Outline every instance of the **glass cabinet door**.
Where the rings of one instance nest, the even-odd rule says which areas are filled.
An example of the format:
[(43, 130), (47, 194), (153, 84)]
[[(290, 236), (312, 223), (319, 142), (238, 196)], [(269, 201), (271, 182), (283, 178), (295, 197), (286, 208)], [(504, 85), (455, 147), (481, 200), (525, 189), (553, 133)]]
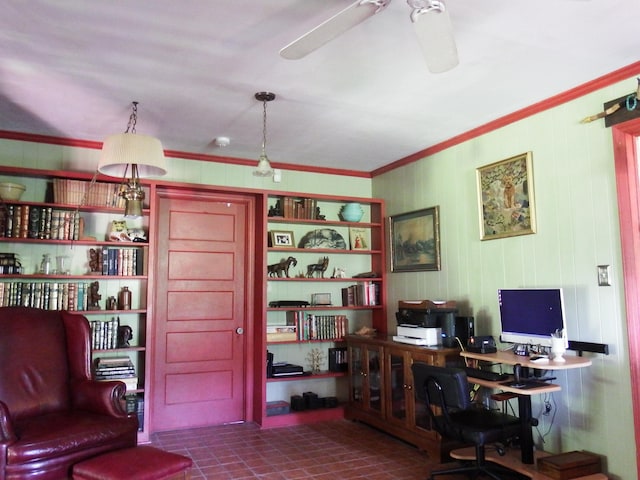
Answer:
[(349, 366), (350, 384), (349, 401), (352, 405), (356, 405), (362, 408), (364, 401), (364, 375), (365, 373), (363, 369), (363, 348), (359, 345), (354, 345), (350, 344), (348, 348), (349, 354)]
[(407, 416), (407, 396), (413, 391), (408, 389), (407, 368), (406, 358), (404, 352), (390, 350), (388, 357), (389, 365), (389, 381), (388, 385), (389, 391), (389, 407), (388, 412), (390, 419), (405, 423)]
[(366, 351), (367, 370), (366, 375), (368, 391), (365, 400), (369, 409), (382, 413), (383, 404), (382, 377), (382, 355), (380, 347), (371, 346), (367, 346)]

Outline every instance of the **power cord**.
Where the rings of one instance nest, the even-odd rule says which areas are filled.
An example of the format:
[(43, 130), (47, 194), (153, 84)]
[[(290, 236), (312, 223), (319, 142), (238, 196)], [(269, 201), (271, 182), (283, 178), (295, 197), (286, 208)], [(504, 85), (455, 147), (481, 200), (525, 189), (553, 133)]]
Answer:
[(540, 429), (536, 425), (536, 430), (539, 436), (542, 443), (545, 444), (545, 439), (551, 431), (553, 426), (557, 410), (557, 405), (553, 393), (548, 393), (543, 396), (540, 412), (538, 416), (550, 417), (548, 427), (544, 433), (541, 433)]

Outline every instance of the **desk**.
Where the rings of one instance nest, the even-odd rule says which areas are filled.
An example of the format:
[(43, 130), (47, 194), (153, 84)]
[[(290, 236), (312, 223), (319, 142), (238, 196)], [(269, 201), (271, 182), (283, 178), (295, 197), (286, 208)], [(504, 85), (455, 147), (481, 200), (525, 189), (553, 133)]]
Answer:
[[(562, 390), (559, 385), (551, 384), (543, 387), (526, 389), (505, 385), (500, 382), (489, 381), (475, 378), (469, 378), (470, 382), (487, 387), (517, 394), (519, 414), (521, 422), (521, 459), (524, 464), (534, 464), (534, 455), (532, 427), (531, 396)], [(581, 368), (591, 365), (591, 360), (581, 357), (564, 355), (565, 362), (555, 362), (551, 360), (545, 363), (530, 362), (529, 357), (516, 355), (509, 351), (500, 351), (489, 354), (483, 354), (464, 351), (460, 355), (466, 358), (487, 362), (509, 365), (519, 364), (523, 367), (544, 370), (559, 370)]]

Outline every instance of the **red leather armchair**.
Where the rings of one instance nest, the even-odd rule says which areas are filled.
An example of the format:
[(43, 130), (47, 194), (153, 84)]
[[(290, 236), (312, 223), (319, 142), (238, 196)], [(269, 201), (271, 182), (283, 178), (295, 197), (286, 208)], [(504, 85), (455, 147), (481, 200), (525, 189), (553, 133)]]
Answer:
[(58, 480), (69, 478), (72, 464), (108, 451), (135, 446), (137, 442), (137, 418), (126, 414), (122, 400), (125, 390), (123, 382), (95, 382), (91, 377), (90, 327), (86, 318), (80, 315), (22, 307), (0, 307), (0, 480)]

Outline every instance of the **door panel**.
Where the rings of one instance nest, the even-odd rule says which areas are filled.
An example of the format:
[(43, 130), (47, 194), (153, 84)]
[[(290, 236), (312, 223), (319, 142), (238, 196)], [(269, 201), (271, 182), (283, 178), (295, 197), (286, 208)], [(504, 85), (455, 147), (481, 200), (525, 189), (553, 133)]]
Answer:
[(154, 431), (218, 424), (244, 420), (246, 416), (246, 337), (238, 332), (247, 331), (248, 306), (251, 302), (247, 295), (248, 261), (250, 247), (248, 225), (253, 216), (253, 203), (250, 197), (230, 195), (220, 196), (215, 194), (173, 195), (169, 192), (160, 192), (158, 203), (157, 293), (155, 301), (154, 382), (151, 422)]

